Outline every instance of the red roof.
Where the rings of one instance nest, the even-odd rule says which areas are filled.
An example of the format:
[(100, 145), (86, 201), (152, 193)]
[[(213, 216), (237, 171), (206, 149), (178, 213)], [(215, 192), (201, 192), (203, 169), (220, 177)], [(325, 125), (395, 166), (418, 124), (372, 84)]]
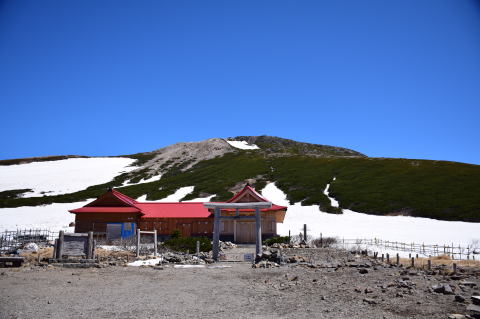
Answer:
[(140, 208), (145, 215), (141, 218), (206, 218), (210, 216), (211, 212), (203, 206), (203, 202), (160, 202), (156, 203), (138, 203), (136, 206)]
[(139, 213), (141, 212), (138, 208), (134, 207), (100, 207), (84, 206), (84, 207), (72, 210), (70, 210), (70, 212), (75, 213)]
[(268, 200), (258, 193), (255, 189), (248, 185), (247, 184), (244, 188), (230, 199), (226, 202), (229, 203), (235, 202), (246, 193), (249, 193), (260, 202), (268, 202)]

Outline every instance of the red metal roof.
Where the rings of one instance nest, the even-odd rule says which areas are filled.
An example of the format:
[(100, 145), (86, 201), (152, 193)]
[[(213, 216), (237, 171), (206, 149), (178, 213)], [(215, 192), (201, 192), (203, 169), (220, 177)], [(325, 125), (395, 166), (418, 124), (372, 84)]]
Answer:
[(248, 185), (247, 184), (244, 188), (230, 199), (226, 202), (229, 203), (236, 202), (244, 193), (248, 192), (259, 201), (262, 201), (267, 202), (269, 201), (265, 198), (255, 190), (255, 189)]
[(210, 216), (211, 212), (203, 206), (203, 202), (162, 202), (160, 203), (137, 203), (136, 206), (141, 209), (144, 214), (143, 218), (206, 218)]
[(134, 207), (96, 207), (88, 206), (90, 207), (84, 206), (86, 207), (77, 208), (79, 209), (70, 210), (71, 213), (139, 213), (141, 212), (138, 208)]

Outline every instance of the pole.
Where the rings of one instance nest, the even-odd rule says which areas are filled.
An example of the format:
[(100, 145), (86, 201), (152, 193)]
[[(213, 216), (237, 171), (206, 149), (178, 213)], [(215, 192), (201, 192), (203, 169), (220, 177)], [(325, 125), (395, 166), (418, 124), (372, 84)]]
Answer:
[(256, 255), (261, 255), (262, 253), (262, 238), (261, 219), (260, 210), (257, 206), (255, 209), (256, 231)]
[(200, 253), (200, 242), (198, 241), (196, 241), (196, 256), (199, 257)]
[(218, 261), (219, 250), (219, 246), (220, 226), (220, 208), (215, 208), (214, 215), (214, 221), (213, 240), (213, 249), (212, 247), (213, 253), (213, 260)]
[(57, 255), (57, 259), (62, 259), (64, 247), (64, 231), (60, 231), (59, 234), (58, 242)]
[(306, 244), (307, 240), (307, 226), (305, 223), (303, 229), (304, 227), (304, 241)]
[(137, 229), (137, 242), (136, 253), (136, 257), (139, 257), (140, 253), (140, 238), (141, 230), (139, 229)]
[(87, 259), (93, 259), (93, 231), (89, 231), (88, 234), (88, 240), (87, 255)]
[(157, 243), (158, 245), (157, 238), (157, 231), (158, 230), (154, 229), (154, 256), (157, 257), (158, 253), (158, 247)]

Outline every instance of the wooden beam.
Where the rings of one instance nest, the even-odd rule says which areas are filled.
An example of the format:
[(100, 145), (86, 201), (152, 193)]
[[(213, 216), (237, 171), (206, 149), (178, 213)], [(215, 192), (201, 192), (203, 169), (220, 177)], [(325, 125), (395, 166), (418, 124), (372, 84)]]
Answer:
[(214, 209), (218, 208), (223, 209), (248, 209), (265, 208), (269, 208), (273, 205), (272, 204), (271, 202), (260, 202), (238, 203), (217, 203), (207, 202), (209, 203), (204, 203), (204, 207)]
[(254, 216), (220, 216), (219, 219), (224, 220), (252, 220), (252, 221), (256, 220), (256, 217)]

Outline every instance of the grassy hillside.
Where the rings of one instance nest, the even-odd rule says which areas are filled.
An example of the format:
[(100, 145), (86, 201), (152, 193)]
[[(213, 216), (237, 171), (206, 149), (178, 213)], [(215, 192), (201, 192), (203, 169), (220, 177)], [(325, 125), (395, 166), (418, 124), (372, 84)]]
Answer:
[[(181, 187), (194, 185), (196, 190), (185, 199), (189, 199), (216, 193), (214, 200), (225, 200), (233, 195), (227, 190), (239, 182), (252, 178), (256, 179), (255, 187), (260, 190), (267, 181), (276, 181), (278, 186), (285, 192), (292, 203), (302, 201), (303, 205), (318, 204), (323, 210), (334, 211), (323, 191), (327, 183), (331, 183), (330, 193), (339, 201), (341, 207), (372, 214), (402, 214), (448, 220), (480, 221), (480, 166), (452, 162), (404, 159), (389, 159), (358, 157), (335, 157), (323, 158), (299, 155), (279, 156), (269, 156), (265, 152), (251, 151), (239, 151), (199, 163), (183, 173), (179, 164), (165, 173), (159, 181), (119, 188), (120, 191), (134, 198), (147, 194), (147, 200), (154, 200), (166, 197)], [(120, 186), (124, 180), (132, 178), (130, 174), (122, 174), (109, 183), (93, 186), (77, 193), (37, 198), (14, 198), (15, 192), (0, 193), (0, 207), (13, 207), (44, 204), (55, 202), (72, 202), (97, 197), (109, 187)], [(138, 170), (135, 180), (145, 177), (146, 171)], [(137, 159), (145, 160), (143, 155)], [(332, 182), (334, 175), (336, 180)]]

